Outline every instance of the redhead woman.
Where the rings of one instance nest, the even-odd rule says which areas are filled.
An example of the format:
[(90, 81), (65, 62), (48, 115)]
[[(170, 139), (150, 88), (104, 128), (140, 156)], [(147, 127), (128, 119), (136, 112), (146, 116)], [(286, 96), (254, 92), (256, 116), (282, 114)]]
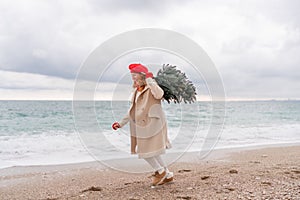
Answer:
[(164, 113), (161, 106), (161, 102), (164, 92), (159, 86), (153, 78), (153, 74), (148, 71), (147, 67), (141, 64), (130, 64), (129, 68), (132, 77), (134, 90), (131, 101), (131, 106), (126, 116), (119, 122), (113, 123), (112, 128), (115, 130), (122, 127), (129, 122), (130, 126), (131, 142), (131, 154), (138, 154), (138, 157), (143, 159), (150, 164), (154, 171), (152, 186), (160, 185), (169, 182), (173, 181), (173, 173), (168, 170), (167, 166), (160, 155), (165, 153), (166, 149), (171, 147), (167, 134), (167, 125)]

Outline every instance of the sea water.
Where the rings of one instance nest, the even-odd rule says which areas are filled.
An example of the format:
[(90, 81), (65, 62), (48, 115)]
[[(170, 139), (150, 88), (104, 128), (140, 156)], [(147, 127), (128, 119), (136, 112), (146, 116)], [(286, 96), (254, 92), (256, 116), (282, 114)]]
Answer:
[[(41, 165), (86, 162), (98, 159), (112, 159), (124, 157), (130, 157), (130, 135), (128, 125), (117, 131), (112, 131), (111, 124), (122, 119), (127, 112), (130, 104), (126, 101), (97, 101), (82, 107), (82, 119), (74, 114), (73, 101), (0, 101), (0, 168), (23, 165)], [(168, 131), (172, 146), (171, 152), (192, 151), (200, 151), (208, 137), (212, 142), (212, 148), (230, 148), (257, 145), (300, 142), (300, 101), (241, 101), (239, 102), (226, 102), (225, 113), (214, 110), (211, 102), (199, 102), (192, 104), (169, 104), (164, 101), (163, 106), (168, 124)], [(209, 131), (216, 126), (216, 118), (217, 120), (219, 130), (217, 135), (210, 135)], [(80, 124), (87, 124), (87, 129), (81, 128)]]

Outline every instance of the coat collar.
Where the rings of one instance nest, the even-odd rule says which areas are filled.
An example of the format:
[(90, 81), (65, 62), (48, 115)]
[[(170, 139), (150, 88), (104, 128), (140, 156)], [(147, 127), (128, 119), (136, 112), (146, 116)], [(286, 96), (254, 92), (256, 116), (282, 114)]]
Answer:
[[(149, 89), (149, 86), (147, 84), (141, 92), (140, 95), (144, 93), (145, 91)], [(137, 88), (135, 88), (135, 93), (137, 90)]]
[[(137, 94), (137, 88), (134, 88), (132, 98), (132, 100), (130, 101), (134, 102)], [(140, 98), (141, 95), (149, 89), (150, 89), (148, 85), (146, 85), (144, 89), (143, 89), (139, 95), (138, 99), (139, 98)], [(133, 104), (132, 102), (130, 109), (131, 109), (131, 108)]]

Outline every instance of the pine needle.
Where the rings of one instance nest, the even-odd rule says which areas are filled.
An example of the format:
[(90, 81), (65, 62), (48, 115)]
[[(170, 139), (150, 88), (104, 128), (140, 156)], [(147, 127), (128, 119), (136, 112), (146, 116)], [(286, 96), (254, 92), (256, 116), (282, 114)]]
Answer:
[(172, 102), (177, 103), (181, 103), (182, 101), (185, 103), (191, 103), (196, 101), (196, 89), (192, 82), (188, 79), (186, 75), (179, 70), (174, 66), (167, 64), (163, 64), (163, 68), (159, 70), (155, 79), (160, 87), (164, 90), (164, 94), (163, 98), (169, 103)]

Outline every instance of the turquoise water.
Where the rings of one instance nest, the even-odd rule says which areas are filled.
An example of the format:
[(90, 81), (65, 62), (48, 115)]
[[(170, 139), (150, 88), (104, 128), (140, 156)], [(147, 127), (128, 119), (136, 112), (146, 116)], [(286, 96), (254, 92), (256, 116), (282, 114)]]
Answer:
[[(106, 101), (95, 102), (95, 108), (89, 104), (82, 108), (81, 122), (90, 128), (83, 131), (74, 119), (72, 107), (72, 101), (0, 101), (0, 168), (17, 165), (55, 164), (81, 162), (93, 160), (90, 154), (94, 152), (101, 154), (101, 158), (108, 159), (129, 155), (129, 133), (128, 126), (118, 131), (112, 131), (111, 124), (115, 121), (119, 121), (126, 113), (129, 106), (127, 101), (118, 101), (114, 102)], [(226, 102), (226, 111), (225, 122), (219, 139), (216, 148), (223, 148), (263, 144), (269, 144), (295, 142), (300, 142), (300, 101), (250, 101), (246, 102)], [(207, 132), (210, 126), (214, 126), (214, 120), (212, 120), (212, 107), (210, 102), (199, 102), (195, 104), (179, 105), (162, 103), (168, 121), (169, 135), (173, 145), (172, 151), (193, 151), (201, 149), (203, 143), (208, 136)], [(97, 119), (95, 123), (91, 118), (94, 114)]]

